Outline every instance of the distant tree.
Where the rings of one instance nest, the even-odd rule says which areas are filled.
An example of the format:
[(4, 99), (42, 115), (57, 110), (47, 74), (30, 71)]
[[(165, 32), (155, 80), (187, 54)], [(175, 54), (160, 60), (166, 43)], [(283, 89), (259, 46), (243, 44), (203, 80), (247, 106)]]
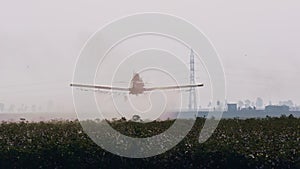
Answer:
[(22, 104), (17, 108), (17, 112), (22, 113), (20, 112), (24, 112), (24, 106), (26, 105)]
[(211, 104), (213, 103), (209, 102), (207, 107), (209, 107), (209, 108), (213, 105)]
[(291, 109), (294, 105), (294, 104), (292, 100), (287, 100), (289, 101), (281, 101), (280, 100), (279, 105), (285, 105), (290, 107)]
[(26, 104), (24, 107), (24, 111), (25, 113), (28, 109), (28, 106)]
[(224, 108), (223, 105), (224, 107), (224, 102), (222, 102), (218, 100), (216, 103), (216, 107), (215, 108), (219, 109), (217, 110)]
[(239, 102), (238, 100), (238, 104), (239, 108), (242, 108), (244, 106), (244, 102), (240, 100)]
[(47, 103), (47, 111), (49, 112), (53, 111), (54, 106), (54, 102), (51, 100), (50, 99)]
[(256, 99), (256, 107), (259, 108), (263, 108), (264, 103), (263, 105), (263, 99), (259, 97)]
[(4, 110), (4, 104), (2, 103), (0, 103), (0, 112), (3, 112)]
[(40, 104), (38, 107), (38, 111), (41, 112), (42, 112), (42, 106)]
[(36, 105), (32, 105), (31, 107), (31, 111), (34, 112), (36, 112)]
[(248, 99), (246, 100), (245, 101), (245, 107), (248, 108), (250, 107), (251, 103), (252, 102)]
[(11, 104), (8, 110), (10, 112), (14, 112), (15, 110), (15, 105), (13, 104)]
[(294, 104), (292, 100), (288, 100), (286, 104), (286, 105), (290, 107), (290, 108), (294, 106)]

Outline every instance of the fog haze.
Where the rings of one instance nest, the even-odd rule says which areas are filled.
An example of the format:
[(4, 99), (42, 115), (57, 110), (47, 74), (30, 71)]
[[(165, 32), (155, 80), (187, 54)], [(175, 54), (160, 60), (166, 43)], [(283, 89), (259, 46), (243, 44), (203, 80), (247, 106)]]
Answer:
[[(46, 108), (52, 100), (55, 104), (55, 108), (68, 112), (73, 111), (72, 94), (69, 84), (72, 80), (72, 76), (78, 54), (81, 48), (91, 35), (101, 27), (115, 19), (128, 15), (141, 12), (160, 12), (174, 15), (185, 19), (195, 25), (208, 37), (215, 47), (223, 64), (226, 77), (227, 89), (227, 100), (234, 102), (247, 99), (254, 100), (258, 97), (262, 97), (266, 104), (270, 101), (276, 103), (282, 100), (292, 100), (296, 103), (300, 103), (299, 91), (300, 81), (300, 71), (299, 67), (300, 59), (299, 43), (300, 35), (300, 26), (299, 22), (300, 14), (300, 1), (261, 1), (257, 0), (244, 2), (230, 0), (221, 2), (195, 1), (160, 1), (156, 0), (148, 1), (49, 1), (45, 2), (29, 0), (27, 1), (2, 1), (0, 7), (0, 103), (4, 103), (7, 108), (12, 104), (18, 105), (42, 105)], [(208, 105), (206, 99), (203, 105)], [(183, 58), (188, 58), (188, 53)]]

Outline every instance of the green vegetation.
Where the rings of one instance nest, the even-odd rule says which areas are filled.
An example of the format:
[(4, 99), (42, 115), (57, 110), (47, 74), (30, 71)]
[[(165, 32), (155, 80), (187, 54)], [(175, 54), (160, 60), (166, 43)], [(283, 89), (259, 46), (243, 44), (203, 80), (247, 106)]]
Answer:
[[(178, 145), (166, 153), (153, 157), (141, 159), (133, 159), (116, 156), (102, 149), (91, 141), (88, 136), (84, 133), (78, 121), (67, 121), (63, 122), (59, 121), (34, 123), (0, 123), (0, 168), (300, 168), (300, 119), (291, 117), (282, 117), (280, 118), (250, 119), (245, 120), (233, 119), (222, 120), (211, 138), (203, 144), (198, 143), (199, 133), (204, 123), (204, 119), (199, 118), (187, 137)], [(146, 137), (163, 132), (174, 122), (172, 121), (154, 122), (143, 124), (121, 120), (110, 123), (114, 128), (124, 134), (136, 137)]]

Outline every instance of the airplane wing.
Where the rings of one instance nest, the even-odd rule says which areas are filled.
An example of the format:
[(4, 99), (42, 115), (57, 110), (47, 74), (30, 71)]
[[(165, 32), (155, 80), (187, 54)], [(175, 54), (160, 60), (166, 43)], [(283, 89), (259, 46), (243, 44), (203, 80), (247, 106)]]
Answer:
[(93, 85), (77, 84), (70, 84), (71, 87), (75, 87), (86, 88), (101, 89), (108, 90), (114, 90), (125, 91), (129, 91), (129, 88), (116, 87), (106, 86)]
[(173, 89), (180, 89), (189, 88), (198, 87), (202, 87), (205, 85), (201, 84), (190, 84), (192, 85), (188, 85), (174, 86), (170, 86), (158, 87), (144, 88), (145, 91), (162, 90)]
[[(70, 84), (71, 87), (89, 88), (96, 89), (113, 90), (126, 91), (130, 91), (130, 88), (115, 87), (107, 86), (94, 85), (78, 84)], [(144, 88), (144, 91), (163, 90), (174, 89), (182, 89), (186, 88), (201, 87), (205, 85), (201, 84), (192, 84), (190, 85), (173, 86), (154, 87), (148, 88)]]

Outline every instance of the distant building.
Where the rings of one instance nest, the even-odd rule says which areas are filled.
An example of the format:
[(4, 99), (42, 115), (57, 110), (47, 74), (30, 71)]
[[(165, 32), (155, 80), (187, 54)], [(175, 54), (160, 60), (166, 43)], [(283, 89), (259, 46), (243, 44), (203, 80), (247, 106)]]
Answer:
[(265, 107), (265, 111), (270, 112), (288, 112), (289, 110), (289, 106), (283, 105), (278, 106), (280, 105), (269, 105)]
[(243, 112), (250, 111), (256, 111), (256, 107), (250, 107), (252, 106), (244, 108), (243, 108), (239, 111), (245, 111)]
[(227, 104), (227, 111), (230, 112), (236, 112), (237, 110), (237, 104)]
[(2, 103), (0, 103), (0, 112), (3, 112), (4, 110), (4, 104)]

